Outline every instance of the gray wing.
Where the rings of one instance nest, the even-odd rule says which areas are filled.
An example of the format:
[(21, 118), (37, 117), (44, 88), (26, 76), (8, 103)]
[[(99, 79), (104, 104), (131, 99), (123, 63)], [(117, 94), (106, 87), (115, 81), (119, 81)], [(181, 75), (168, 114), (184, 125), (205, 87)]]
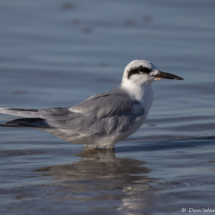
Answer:
[(138, 116), (144, 114), (144, 111), (142, 105), (137, 101), (130, 99), (129, 95), (126, 92), (119, 88), (118, 88), (105, 93), (103, 93), (95, 95), (86, 100), (79, 104), (70, 108), (69, 110), (74, 111), (72, 112), (80, 113), (86, 116), (86, 115), (90, 115), (92, 114), (99, 118), (111, 117), (112, 116), (122, 114), (130, 114)]
[[(127, 93), (123, 91), (119, 88), (118, 88), (111, 91), (93, 96), (79, 104), (69, 109), (70, 110), (77, 114), (81, 114), (81, 119), (77, 119), (79, 127), (86, 131), (93, 133), (102, 134), (111, 134), (117, 132), (117, 133), (125, 131), (130, 128), (137, 117), (144, 115), (144, 110), (141, 104), (137, 101), (130, 99)], [(75, 125), (75, 121), (67, 121), (67, 125), (72, 127)], [(87, 126), (84, 129), (83, 126)]]
[[(44, 121), (35, 123), (35, 127), (39, 127), (39, 124), (42, 123), (42, 127), (46, 126), (51, 128), (55, 128), (64, 129), (68, 130), (70, 135), (74, 135), (79, 136), (81, 135), (86, 136), (94, 134), (98, 135), (107, 134), (111, 134), (117, 132), (122, 132), (126, 130), (130, 127), (137, 117), (144, 115), (144, 110), (141, 104), (137, 101), (131, 100), (127, 94), (119, 88), (118, 88), (111, 91), (93, 96), (79, 104), (71, 108), (57, 108), (45, 109), (41, 110), (33, 109), (28, 110), (20, 109), (1, 108), (0, 112), (19, 116), (30, 117), (33, 119), (38, 118), (44, 119)], [(25, 119), (16, 120), (16, 124), (22, 120), (22, 125), (24, 125)], [(27, 123), (26, 126), (29, 126), (29, 118)]]

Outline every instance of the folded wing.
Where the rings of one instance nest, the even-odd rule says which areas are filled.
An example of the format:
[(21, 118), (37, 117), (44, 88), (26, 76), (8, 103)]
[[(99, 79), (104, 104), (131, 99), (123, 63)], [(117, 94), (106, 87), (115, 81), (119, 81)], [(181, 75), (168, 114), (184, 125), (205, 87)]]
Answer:
[(56, 128), (62, 132), (66, 132), (68, 136), (69, 135), (79, 137), (81, 136), (100, 135), (118, 133), (123, 132), (130, 128), (137, 117), (144, 115), (144, 110), (141, 104), (137, 101), (131, 100), (127, 94), (119, 88), (118, 88), (111, 91), (93, 96), (79, 104), (71, 108), (53, 108), (40, 110), (34, 109), (23, 109), (1, 108), (0, 113), (9, 114), (19, 116), (30, 117), (26, 119), (18, 119), (10, 122), (6, 125), (11, 125), (42, 128), (46, 127), (49, 128)]

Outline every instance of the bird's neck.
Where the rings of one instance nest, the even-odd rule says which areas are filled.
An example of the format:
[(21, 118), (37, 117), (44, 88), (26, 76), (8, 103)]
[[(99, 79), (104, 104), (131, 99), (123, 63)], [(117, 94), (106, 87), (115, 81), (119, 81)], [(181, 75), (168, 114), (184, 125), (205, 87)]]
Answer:
[(129, 94), (131, 98), (136, 100), (142, 103), (144, 103), (146, 102), (151, 104), (153, 99), (153, 93), (151, 85), (151, 83), (148, 83), (136, 84), (129, 81), (123, 81), (122, 85), (121, 83), (121, 88), (123, 89)]

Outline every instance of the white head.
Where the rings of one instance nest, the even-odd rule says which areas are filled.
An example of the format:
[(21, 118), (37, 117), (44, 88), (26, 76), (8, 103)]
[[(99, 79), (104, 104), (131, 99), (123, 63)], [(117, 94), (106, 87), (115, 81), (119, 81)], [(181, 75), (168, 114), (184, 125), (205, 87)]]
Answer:
[(177, 76), (167, 73), (162, 72), (157, 69), (151, 62), (144, 60), (134, 60), (127, 65), (124, 71), (123, 77), (122, 81), (121, 86), (128, 85), (134, 85), (138, 86), (150, 84), (152, 82), (156, 80), (159, 80), (164, 78), (169, 79), (183, 80), (183, 79)]

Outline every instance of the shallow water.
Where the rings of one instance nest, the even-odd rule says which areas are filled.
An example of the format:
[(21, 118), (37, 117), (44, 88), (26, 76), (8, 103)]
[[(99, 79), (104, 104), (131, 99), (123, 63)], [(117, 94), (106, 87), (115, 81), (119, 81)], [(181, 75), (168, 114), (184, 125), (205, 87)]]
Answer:
[[(69, 143), (45, 132), (28, 128), (0, 128), (0, 214), (7, 214), (102, 214), (181, 214), (181, 209), (186, 208), (185, 215), (191, 208), (203, 210), (197, 214), (204, 214), (203, 208), (214, 209), (215, 169), (215, 114), (214, 85), (215, 75), (214, 71), (215, 41), (215, 4), (214, 0), (139, 1), (97, 1), (64, 1), (2, 0), (0, 4), (0, 47), (0, 89), (1, 107), (31, 108), (68, 107), (76, 104), (94, 94), (106, 91), (116, 87), (120, 84), (123, 71), (128, 62), (135, 59), (146, 59), (152, 61), (160, 70), (184, 77), (184, 81), (163, 80), (153, 83), (154, 95), (154, 102), (146, 122), (135, 134), (117, 144), (115, 152), (98, 150), (84, 150), (81, 145)], [(1, 115), (0, 125), (17, 117), (7, 115)]]

